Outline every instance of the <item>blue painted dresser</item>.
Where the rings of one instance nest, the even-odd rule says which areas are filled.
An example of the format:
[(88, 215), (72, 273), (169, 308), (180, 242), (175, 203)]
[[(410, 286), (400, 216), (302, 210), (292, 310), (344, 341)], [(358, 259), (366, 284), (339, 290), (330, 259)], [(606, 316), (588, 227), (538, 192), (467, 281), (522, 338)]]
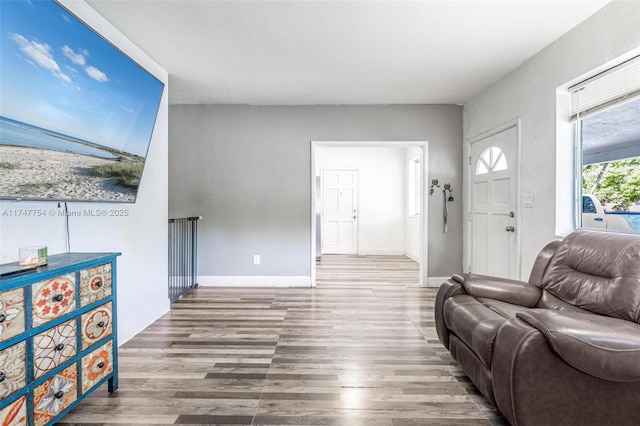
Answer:
[(108, 392), (114, 392), (118, 386), (116, 283), (116, 258), (121, 253), (65, 253), (50, 256), (47, 265), (32, 271), (0, 279), (0, 424), (39, 426), (53, 424), (104, 382), (108, 382)]

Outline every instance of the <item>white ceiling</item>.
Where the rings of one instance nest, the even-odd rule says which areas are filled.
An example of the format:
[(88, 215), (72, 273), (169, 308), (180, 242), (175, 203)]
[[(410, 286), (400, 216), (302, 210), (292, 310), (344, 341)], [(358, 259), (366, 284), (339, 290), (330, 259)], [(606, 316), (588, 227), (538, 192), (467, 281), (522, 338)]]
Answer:
[(165, 69), (169, 74), (169, 99), (171, 104), (246, 104), (269, 105), (326, 104), (464, 104), (549, 44), (604, 6), (608, 1), (330, 1), (86, 0), (89, 4)]

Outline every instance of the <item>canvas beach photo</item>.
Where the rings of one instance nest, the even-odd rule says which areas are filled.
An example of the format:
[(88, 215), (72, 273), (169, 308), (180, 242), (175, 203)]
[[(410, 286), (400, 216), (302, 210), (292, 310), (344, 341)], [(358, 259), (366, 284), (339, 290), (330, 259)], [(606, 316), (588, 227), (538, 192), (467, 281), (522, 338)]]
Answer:
[(163, 88), (162, 83), (54, 1), (11, 1), (2, 4), (1, 27), (0, 120), (0, 199), (135, 202)]

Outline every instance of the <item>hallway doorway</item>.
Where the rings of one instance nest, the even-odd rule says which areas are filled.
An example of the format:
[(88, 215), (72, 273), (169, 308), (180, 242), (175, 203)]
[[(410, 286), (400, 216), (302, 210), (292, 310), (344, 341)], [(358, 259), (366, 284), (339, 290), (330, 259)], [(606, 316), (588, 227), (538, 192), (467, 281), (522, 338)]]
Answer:
[[(369, 187), (359, 188), (359, 205), (351, 208), (356, 220), (354, 224), (358, 238), (357, 249), (353, 253), (361, 255), (405, 255), (406, 247), (405, 240), (408, 236), (415, 240), (410, 257), (419, 263), (419, 284), (426, 286), (428, 281), (427, 218), (426, 214), (412, 216), (408, 221), (408, 197), (403, 193), (407, 191), (408, 174), (407, 157), (414, 154), (423, 166), (419, 170), (422, 185), (420, 189), (422, 196), (419, 202), (420, 212), (427, 212), (428, 194), (425, 189), (428, 173), (428, 142), (422, 141), (312, 141), (311, 194), (311, 249), (312, 263), (311, 272), (312, 286), (316, 286), (316, 260), (323, 251), (321, 238), (325, 231), (318, 231), (317, 218), (325, 223), (321, 217), (323, 188), (318, 177), (322, 175), (322, 164), (331, 169), (359, 170), (353, 164), (364, 161), (360, 157), (372, 156), (371, 152), (376, 148), (402, 152), (402, 174), (399, 178), (397, 169), (390, 173), (377, 169), (380, 156), (373, 160), (375, 164), (367, 166), (370, 170), (368, 176), (365, 170), (360, 169), (358, 179), (361, 185), (369, 180)], [(388, 184), (403, 185), (391, 201), (382, 199)], [(341, 160), (326, 166), (324, 155), (328, 151)], [(402, 228), (401, 232), (389, 231), (388, 222), (397, 222)], [(388, 210), (389, 206), (396, 210), (380, 212), (378, 208)], [(380, 206), (370, 206), (374, 202), (378, 202)], [(367, 189), (369, 194), (367, 207)], [(347, 155), (340, 155), (343, 150)], [(387, 244), (386, 248), (379, 245)], [(408, 222), (412, 224), (409, 229)]]

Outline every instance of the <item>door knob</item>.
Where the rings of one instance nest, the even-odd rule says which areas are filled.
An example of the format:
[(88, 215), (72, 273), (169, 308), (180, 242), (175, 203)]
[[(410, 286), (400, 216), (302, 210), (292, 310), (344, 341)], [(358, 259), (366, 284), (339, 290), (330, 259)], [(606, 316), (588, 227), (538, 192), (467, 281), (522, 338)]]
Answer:
[(515, 227), (513, 226), (506, 226), (505, 229), (508, 232), (515, 232)]
[(358, 218), (354, 215), (353, 218), (354, 219)]

